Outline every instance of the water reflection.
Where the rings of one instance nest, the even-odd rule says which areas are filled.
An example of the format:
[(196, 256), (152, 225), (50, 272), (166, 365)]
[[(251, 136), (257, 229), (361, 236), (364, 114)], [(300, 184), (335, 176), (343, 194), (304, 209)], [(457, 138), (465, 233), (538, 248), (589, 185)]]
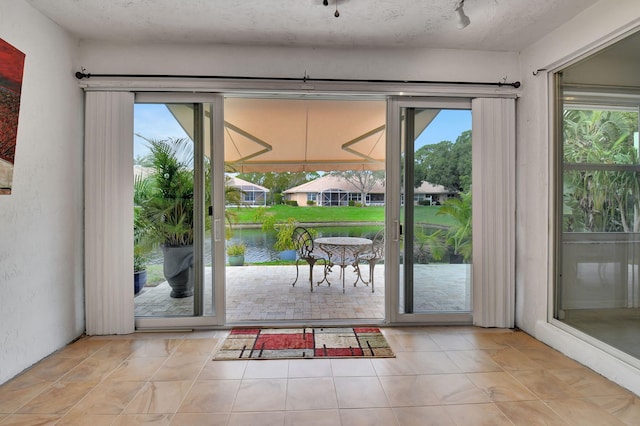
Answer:
[[(244, 243), (247, 249), (245, 255), (245, 263), (253, 263), (274, 261), (279, 259), (279, 252), (274, 250), (273, 246), (276, 240), (275, 232), (264, 232), (258, 228), (234, 228), (233, 237), (225, 243), (228, 245), (235, 243)], [(345, 236), (373, 238), (378, 231), (382, 229), (382, 225), (367, 225), (365, 226), (316, 226), (312, 227), (317, 231), (317, 237)], [(205, 240), (205, 264), (211, 266), (211, 238), (208, 234)], [(163, 260), (161, 250), (151, 254), (149, 263), (154, 264), (161, 264)], [(420, 253), (416, 253), (416, 259), (413, 259), (418, 263), (430, 263), (429, 256), (420, 257)], [(426, 226), (425, 230), (432, 232), (438, 228)], [(448, 254), (442, 261), (448, 262)]]
[[(264, 232), (260, 229), (249, 228), (241, 229), (236, 228), (231, 239), (226, 244), (238, 243), (243, 242), (247, 248), (245, 255), (245, 262), (250, 263), (279, 260), (279, 252), (272, 249), (277, 237), (274, 232)], [(372, 238), (375, 234), (382, 226), (378, 225), (368, 226), (343, 226), (313, 227), (317, 232), (317, 237), (340, 236), (347, 236)], [(210, 251), (210, 246), (205, 252), (206, 257)]]

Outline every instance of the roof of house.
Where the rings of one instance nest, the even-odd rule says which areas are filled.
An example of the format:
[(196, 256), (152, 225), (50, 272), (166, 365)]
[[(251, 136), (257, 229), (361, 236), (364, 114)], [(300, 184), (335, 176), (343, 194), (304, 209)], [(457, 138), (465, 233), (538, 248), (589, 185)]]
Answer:
[[(360, 192), (359, 188), (345, 179), (336, 175), (328, 174), (319, 178), (295, 187), (285, 190), (284, 194), (303, 193), (315, 193), (332, 191)], [(423, 182), (419, 188), (415, 188), (414, 193), (419, 194), (442, 194), (453, 193), (453, 191), (447, 190), (443, 185), (434, 185), (428, 182)], [(381, 193), (385, 192), (385, 188), (384, 183), (376, 183), (369, 193)]]
[(270, 192), (269, 189), (257, 184), (244, 180), (234, 176), (228, 176), (228, 185), (233, 186), (245, 191), (259, 191)]

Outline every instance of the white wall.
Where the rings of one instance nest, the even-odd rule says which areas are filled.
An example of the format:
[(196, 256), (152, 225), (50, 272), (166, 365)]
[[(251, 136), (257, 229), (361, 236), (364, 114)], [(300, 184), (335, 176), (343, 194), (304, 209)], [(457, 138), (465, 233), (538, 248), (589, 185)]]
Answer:
[(616, 0), (614, 9), (609, 0), (602, 0), (521, 53), (521, 74), (523, 78), (523, 90), (518, 105), (517, 161), (517, 225), (516, 326), (639, 394), (640, 390), (640, 371), (575, 338), (547, 322), (548, 307), (552, 305), (549, 286), (552, 272), (550, 237), (552, 231), (550, 203), (554, 189), (551, 185), (551, 154), (549, 108), (550, 103), (547, 72), (541, 70), (536, 77), (534, 72), (542, 68), (551, 70), (575, 56), (576, 52), (586, 52), (614, 34), (628, 30), (635, 25), (640, 25), (640, 3), (636, 0)]
[(121, 45), (87, 41), (81, 43), (79, 64), (90, 73), (182, 74), (193, 75), (282, 77), (295, 77), (302, 78), (305, 74), (312, 78), (375, 79), (392, 79), (500, 82), (504, 79), (511, 81), (518, 79), (518, 54), (501, 52), (478, 52), (458, 50), (402, 49), (338, 49), (267, 47), (250, 47), (171, 45)]
[(82, 224), (83, 219), (82, 180), (83, 161), (82, 140), (82, 93), (73, 77), (76, 43), (53, 23), (34, 10), (24, 0), (0, 1), (0, 37), (26, 54), (24, 71), (12, 194), (0, 197), (0, 384), (79, 336), (84, 331)]

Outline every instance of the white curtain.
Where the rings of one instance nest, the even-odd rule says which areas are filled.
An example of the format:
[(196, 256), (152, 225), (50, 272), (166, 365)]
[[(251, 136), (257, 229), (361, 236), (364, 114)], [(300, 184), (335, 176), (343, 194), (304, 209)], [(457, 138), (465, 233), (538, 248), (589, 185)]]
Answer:
[(515, 314), (515, 151), (515, 100), (498, 98), (477, 98), (472, 101), (473, 129), (472, 154), (475, 162), (472, 171), (473, 235), (473, 287), (474, 325), (486, 327), (513, 327)]
[(133, 247), (133, 114), (134, 94), (126, 92), (86, 92), (85, 139), (85, 287), (86, 333), (92, 335), (125, 334), (134, 332)]

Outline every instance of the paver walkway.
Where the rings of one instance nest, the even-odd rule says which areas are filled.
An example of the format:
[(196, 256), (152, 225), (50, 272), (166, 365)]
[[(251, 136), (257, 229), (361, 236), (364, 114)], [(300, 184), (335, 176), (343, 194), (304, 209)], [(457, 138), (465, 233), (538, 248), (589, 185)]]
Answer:
[[(226, 304), (228, 324), (250, 321), (307, 320), (334, 320), (365, 319), (384, 320), (384, 305), (385, 289), (384, 264), (375, 267), (375, 291), (359, 282), (355, 288), (352, 284), (357, 277), (350, 268), (345, 269), (346, 291), (342, 293), (342, 281), (337, 267), (328, 277), (332, 286), (314, 284), (314, 291), (310, 292), (307, 264), (300, 268), (300, 276), (295, 287), (291, 285), (295, 277), (295, 267), (290, 265), (280, 266), (247, 266), (226, 268)], [(468, 282), (469, 265), (432, 264), (428, 265), (416, 265), (414, 272), (414, 286), (415, 312), (432, 311), (470, 311), (470, 292)], [(145, 287), (135, 298), (135, 316), (188, 316), (192, 314), (193, 297), (174, 299), (169, 296), (170, 290), (169, 284), (165, 282), (155, 287)], [(212, 315), (211, 286), (205, 289), (206, 314)], [(314, 282), (322, 278), (322, 268), (317, 266), (314, 270)], [(205, 282), (211, 282), (211, 268), (205, 268)], [(363, 276), (368, 277), (368, 266), (361, 266)]]

